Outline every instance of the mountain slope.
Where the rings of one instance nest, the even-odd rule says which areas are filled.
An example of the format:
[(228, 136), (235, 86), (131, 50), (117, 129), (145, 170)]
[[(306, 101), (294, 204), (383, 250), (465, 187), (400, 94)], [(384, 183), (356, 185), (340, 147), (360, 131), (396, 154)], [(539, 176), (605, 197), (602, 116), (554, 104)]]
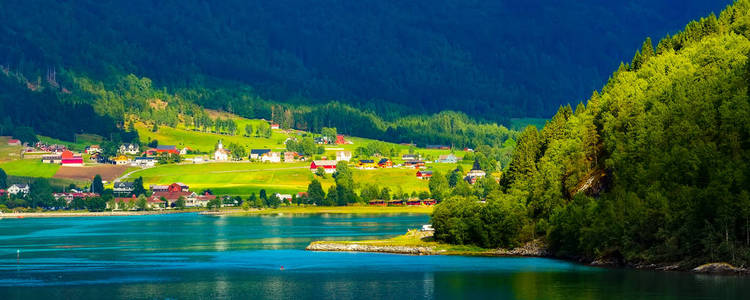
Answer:
[[(630, 49), (641, 42), (643, 36), (662, 36), (692, 18), (720, 8), (731, 1), (686, 0), (677, 5), (668, 0), (604, 1), (454, 1), (311, 1), (295, 0), (273, 1), (154, 1), (146, 0), (124, 1), (11, 1), (0, 2), (0, 64), (35, 78), (51, 67), (64, 68), (108, 84), (129, 73), (152, 78), (157, 86), (176, 88), (253, 86), (253, 94), (266, 99), (300, 104), (323, 103), (333, 100), (372, 110), (383, 116), (458, 110), (473, 116), (502, 121), (509, 117), (548, 116), (561, 104), (581, 99), (602, 84), (606, 76), (620, 60), (631, 58)], [(226, 109), (227, 99), (215, 99), (208, 106)]]
[(750, 1), (742, 0), (729, 7), (717, 18), (713, 15), (689, 24), (683, 32), (660, 41), (655, 50), (648, 43), (641, 49), (632, 64), (622, 65), (599, 94), (595, 93), (585, 105), (563, 107), (540, 132), (530, 126), (521, 134), (511, 164), (502, 181), (502, 192), (489, 193), (487, 206), (458, 197), (436, 208), (434, 219), (437, 238), (456, 243), (474, 243), (486, 246), (508, 246), (540, 236), (546, 236), (552, 250), (558, 255), (590, 258), (623, 263), (680, 263), (684, 268), (711, 261), (726, 261), (738, 265), (746, 265), (750, 260), (750, 102), (748, 94), (750, 71), (748, 56), (750, 52)]

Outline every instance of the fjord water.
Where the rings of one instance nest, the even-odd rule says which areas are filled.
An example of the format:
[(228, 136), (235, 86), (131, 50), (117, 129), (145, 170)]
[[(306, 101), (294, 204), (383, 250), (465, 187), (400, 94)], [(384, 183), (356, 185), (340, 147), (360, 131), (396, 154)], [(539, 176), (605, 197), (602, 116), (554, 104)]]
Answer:
[(750, 279), (743, 277), (717, 276), (588, 267), (564, 261), (538, 258), (503, 258), (393, 255), (389, 254), (310, 252), (302, 250), (312, 240), (345, 240), (383, 238), (401, 234), (428, 221), (425, 215), (321, 215), (221, 217), (192, 214), (126, 217), (13, 219), (0, 219), (0, 299), (186, 298), (303, 299), (307, 298), (368, 299), (466, 298), (521, 299), (617, 299), (621, 298), (658, 299), (747, 299), (750, 295)]

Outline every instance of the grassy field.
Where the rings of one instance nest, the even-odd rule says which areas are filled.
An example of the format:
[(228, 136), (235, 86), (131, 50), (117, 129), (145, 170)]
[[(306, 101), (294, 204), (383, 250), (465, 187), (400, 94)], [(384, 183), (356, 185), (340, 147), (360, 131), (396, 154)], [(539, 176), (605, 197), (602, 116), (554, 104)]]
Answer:
[(348, 245), (352, 244), (381, 247), (411, 247), (415, 248), (420, 247), (429, 248), (433, 250), (434, 254), (445, 255), (467, 255), (490, 256), (495, 255), (494, 250), (470, 245), (453, 245), (441, 243), (434, 241), (430, 233), (427, 233), (414, 229), (408, 231), (406, 234), (389, 239), (375, 240), (351, 241), (316, 241), (311, 244), (335, 244)]
[(7, 143), (9, 138), (2, 137), (0, 140), (0, 162), (5, 161), (15, 160), (20, 158), (20, 153), (22, 150), (22, 146), (9, 146)]
[(48, 164), (42, 163), (40, 159), (24, 159), (20, 160), (8, 161), (0, 163), (0, 167), (9, 175), (16, 176), (49, 178), (53, 177), (60, 167), (58, 164)]
[(240, 210), (226, 211), (222, 214), (242, 216), (240, 215), (246, 215), (273, 214), (392, 214), (401, 213), (424, 214), (431, 214), (433, 210), (433, 206), (416, 206), (412, 207), (404, 206), (385, 207), (369, 206), (344, 206), (340, 207), (300, 206), (291, 206), (287, 207), (282, 207), (275, 209), (271, 209), (253, 210), (245, 212)]
[[(128, 176), (128, 182), (138, 177), (143, 177), (145, 185), (156, 184), (167, 184), (175, 182), (181, 182), (190, 186), (194, 190), (211, 189), (214, 193), (246, 196), (264, 189), (268, 192), (291, 193), (306, 191), (308, 185), (314, 176), (309, 170), (309, 162), (289, 163), (258, 163), (239, 162), (231, 163), (184, 164), (159, 166), (134, 172)], [(428, 190), (428, 181), (415, 178), (416, 170), (411, 168), (392, 168), (388, 169), (366, 170), (353, 169), (355, 183), (362, 187), (368, 184), (376, 184), (380, 187), (389, 187), (392, 192), (419, 192)], [(445, 173), (455, 168), (456, 164), (430, 164), (431, 168), (439, 170)], [(325, 191), (334, 183), (334, 179), (329, 175), (324, 179), (320, 179)], [(470, 165), (464, 165), (465, 169), (470, 169)]]

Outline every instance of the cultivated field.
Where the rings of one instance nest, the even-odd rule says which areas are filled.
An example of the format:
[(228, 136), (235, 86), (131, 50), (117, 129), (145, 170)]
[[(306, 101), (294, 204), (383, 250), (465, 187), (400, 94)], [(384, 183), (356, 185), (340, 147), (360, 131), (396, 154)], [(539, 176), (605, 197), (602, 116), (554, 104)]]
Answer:
[(54, 174), (53, 178), (60, 178), (78, 180), (91, 180), (96, 174), (101, 175), (102, 179), (106, 181), (112, 181), (124, 173), (130, 166), (106, 165), (97, 165), (95, 166), (75, 167), (63, 166)]

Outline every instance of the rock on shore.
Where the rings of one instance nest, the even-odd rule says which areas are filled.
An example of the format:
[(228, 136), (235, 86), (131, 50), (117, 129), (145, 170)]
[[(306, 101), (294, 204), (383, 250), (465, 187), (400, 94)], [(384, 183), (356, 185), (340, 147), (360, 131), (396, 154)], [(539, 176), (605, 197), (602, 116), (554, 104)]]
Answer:
[(379, 246), (356, 244), (352, 244), (316, 242), (309, 245), (305, 250), (316, 251), (336, 251), (340, 252), (344, 251), (349, 252), (367, 252), (390, 253), (398, 254), (421, 255), (433, 255), (437, 253), (430, 247), (418, 247), (396, 246)]

